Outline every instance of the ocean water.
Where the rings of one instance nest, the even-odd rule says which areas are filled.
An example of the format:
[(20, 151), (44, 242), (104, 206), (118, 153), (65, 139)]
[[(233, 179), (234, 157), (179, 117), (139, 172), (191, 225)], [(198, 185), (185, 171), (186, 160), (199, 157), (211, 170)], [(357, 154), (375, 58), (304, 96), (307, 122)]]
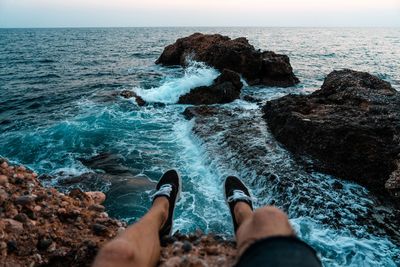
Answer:
[[(290, 220), (298, 235), (312, 245), (318, 252), (325, 266), (400, 266), (400, 246), (389, 232), (381, 229), (383, 223), (398, 231), (398, 226), (379, 220), (379, 214), (391, 214), (391, 207), (376, 205), (377, 201), (365, 188), (324, 174), (311, 171), (297, 163), (290, 154), (276, 142), (263, 121), (257, 104), (239, 100), (219, 107), (222, 113), (200, 124), (185, 120), (181, 114), (187, 106), (175, 104), (179, 96), (197, 86), (210, 84), (219, 71), (197, 62), (192, 62), (188, 68), (156, 66), (154, 62), (167, 44), (194, 32), (221, 33), (234, 37), (246, 36), (256, 48), (287, 54), (301, 83), (291, 88), (245, 87), (242, 92), (265, 100), (277, 98), (289, 93), (307, 94), (319, 88), (325, 76), (334, 69), (350, 68), (370, 72), (391, 83), (395, 89), (400, 90), (400, 29), (312, 28), (84, 28), (78, 29), (0, 29), (0, 155), (52, 176), (43, 180), (44, 184), (67, 190), (73, 187), (79, 187), (85, 190), (103, 190), (109, 196), (105, 204), (110, 215), (133, 223), (144, 214), (150, 205), (149, 197), (154, 184), (166, 169), (177, 168), (183, 179), (183, 195), (177, 206), (174, 229), (184, 232), (200, 230), (232, 236), (231, 220), (223, 199), (222, 184), (225, 176), (229, 174), (239, 175), (250, 186), (258, 206), (273, 203), (288, 212)], [(134, 90), (151, 104), (145, 107), (138, 107), (134, 102), (114, 95), (124, 89)], [(87, 159), (102, 154), (96, 161)], [(247, 151), (255, 151), (256, 157)]]

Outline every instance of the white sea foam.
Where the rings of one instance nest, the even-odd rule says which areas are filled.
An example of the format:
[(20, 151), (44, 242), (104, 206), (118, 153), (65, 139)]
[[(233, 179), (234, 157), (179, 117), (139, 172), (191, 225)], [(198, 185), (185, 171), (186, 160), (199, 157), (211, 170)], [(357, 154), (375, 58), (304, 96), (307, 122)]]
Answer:
[[(208, 158), (206, 153), (204, 152), (200, 143), (192, 133), (193, 121), (178, 120), (175, 124), (173, 130), (174, 139), (181, 148), (181, 150), (178, 156), (180, 161), (185, 165), (181, 167), (182, 173), (188, 180), (184, 182), (192, 192), (181, 200), (183, 208), (180, 215), (176, 220), (175, 227), (182, 231), (193, 230), (193, 226), (202, 228), (206, 231), (215, 230), (215, 227), (221, 228), (225, 231), (230, 228), (230, 220), (221, 220), (221, 218), (228, 218), (228, 210), (224, 201), (222, 187), (221, 177), (217, 169), (213, 169)], [(191, 218), (191, 220), (183, 219), (185, 218)]]
[(199, 86), (207, 86), (211, 85), (214, 79), (218, 76), (219, 72), (213, 68), (210, 67), (202, 63), (191, 61), (188, 67), (184, 69), (184, 74), (182, 77), (174, 78), (167, 78), (161, 86), (149, 89), (138, 88), (134, 88), (134, 91), (146, 101), (149, 102), (159, 102), (169, 104), (176, 103), (181, 95), (188, 93), (192, 89)]

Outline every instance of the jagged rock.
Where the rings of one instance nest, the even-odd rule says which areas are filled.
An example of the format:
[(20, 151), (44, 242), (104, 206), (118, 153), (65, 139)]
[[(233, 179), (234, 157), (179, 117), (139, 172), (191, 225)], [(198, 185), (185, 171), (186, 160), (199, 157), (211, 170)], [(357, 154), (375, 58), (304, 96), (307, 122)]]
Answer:
[(185, 65), (187, 57), (191, 57), (195, 60), (203, 62), (222, 71), (224, 69), (229, 69), (239, 73), (252, 85), (259, 84), (270, 86), (280, 86), (285, 87), (292, 86), (299, 82), (298, 78), (294, 75), (290, 63), (289, 57), (285, 55), (281, 55), (270, 51), (262, 52), (250, 45), (247, 39), (243, 37), (231, 40), (229, 37), (218, 34), (206, 34), (196, 33), (187, 37), (178, 39), (175, 43), (166, 47), (156, 63), (167, 65)]
[(233, 101), (238, 98), (239, 98), (243, 84), (240, 80), (240, 76), (236, 73), (232, 71), (224, 69), (221, 74), (221, 75), (216, 78), (211, 86), (203, 86), (192, 89), (190, 92), (180, 97), (178, 103), (181, 104), (192, 104), (196, 105), (219, 104), (228, 103)]
[(272, 132), (278, 140), (290, 150), (296, 153), (308, 155), (314, 158), (317, 166), (327, 172), (346, 179), (350, 179), (366, 186), (370, 189), (380, 193), (384, 193), (385, 183), (387, 189), (398, 191), (400, 186), (399, 179), (399, 173), (395, 172), (400, 155), (400, 93), (393, 89), (389, 83), (367, 73), (350, 70), (334, 71), (327, 76), (321, 89), (309, 95), (288, 95), (282, 98), (268, 102), (263, 108), (264, 116)]
[(143, 106), (147, 104), (146, 103), (144, 99), (138, 95), (133, 91), (127, 90), (122, 90), (120, 94), (121, 96), (127, 99), (131, 98), (135, 98), (136, 102), (139, 106)]
[(396, 165), (397, 165), (397, 169), (393, 172), (392, 173), (387, 181), (386, 180), (385, 187), (393, 197), (400, 198), (400, 160), (397, 160)]
[[(92, 205), (98, 205), (99, 200), (92, 198), (92, 194), (87, 194), (79, 190), (73, 190), (69, 195), (65, 195), (52, 188), (44, 188), (37, 179), (37, 174), (21, 166), (13, 166), (3, 159), (0, 159), (0, 173), (6, 176), (9, 182), (0, 186), (0, 231), (1, 235), (0, 248), (0, 262), (9, 266), (90, 266), (98, 250), (103, 243), (117, 235), (120, 228), (125, 224), (107, 217), (98, 209), (88, 208)], [(94, 233), (92, 227), (100, 219), (106, 230), (96, 229), (96, 233), (102, 233), (98, 236)]]

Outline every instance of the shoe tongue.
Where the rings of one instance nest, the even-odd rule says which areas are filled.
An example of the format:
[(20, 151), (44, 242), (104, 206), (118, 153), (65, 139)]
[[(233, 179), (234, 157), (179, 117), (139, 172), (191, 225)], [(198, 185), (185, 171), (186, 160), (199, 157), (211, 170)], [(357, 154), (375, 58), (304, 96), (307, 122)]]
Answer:
[(163, 196), (170, 197), (173, 190), (173, 185), (171, 184), (164, 184), (153, 194), (152, 199), (156, 199), (154, 198), (158, 196)]
[(239, 201), (239, 200), (249, 202), (251, 202), (251, 199), (244, 191), (240, 190), (233, 190), (228, 198), (228, 202)]

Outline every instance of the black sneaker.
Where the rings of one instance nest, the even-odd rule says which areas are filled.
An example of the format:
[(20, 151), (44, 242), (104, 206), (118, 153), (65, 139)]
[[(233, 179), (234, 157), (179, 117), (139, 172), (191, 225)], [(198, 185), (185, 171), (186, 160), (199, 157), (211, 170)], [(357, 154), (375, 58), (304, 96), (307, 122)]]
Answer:
[(234, 213), (234, 207), (236, 203), (240, 202), (244, 202), (248, 204), (253, 211), (253, 209), (252, 198), (248, 189), (243, 183), (241, 180), (236, 177), (232, 176), (228, 176), (225, 181), (224, 186), (225, 199), (229, 207), (231, 215), (233, 222), (235, 234), (237, 232), (238, 226)]
[(159, 197), (167, 197), (169, 204), (169, 211), (167, 220), (162, 228), (159, 232), (160, 239), (161, 238), (167, 235), (171, 235), (173, 220), (174, 209), (177, 201), (180, 196), (182, 185), (181, 179), (178, 173), (174, 170), (169, 170), (163, 174), (158, 183), (156, 187), (156, 192), (152, 196), (152, 201)]

